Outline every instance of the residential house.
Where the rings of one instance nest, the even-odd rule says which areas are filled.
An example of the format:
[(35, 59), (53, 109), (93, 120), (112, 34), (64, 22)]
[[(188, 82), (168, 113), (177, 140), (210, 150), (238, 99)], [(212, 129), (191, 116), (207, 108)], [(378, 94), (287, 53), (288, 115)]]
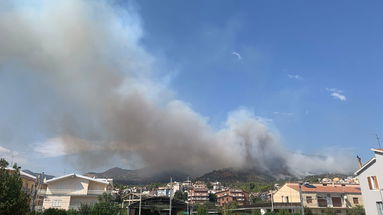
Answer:
[[(37, 191), (36, 187), (37, 185), (37, 179), (36, 177), (21, 170), (19, 170), (20, 176), (22, 183), (22, 187), (23, 191), (27, 193), (30, 197), (30, 206), (32, 210), (38, 202), (36, 199), (42, 198), (36, 193)], [(14, 168), (8, 167), (5, 169), (10, 173), (12, 173), (16, 171)]]
[[(294, 210), (297, 210), (296, 206), (301, 204), (300, 194), (300, 189), (302, 195), (303, 203), (304, 207), (308, 208), (315, 214), (320, 215), (325, 213), (326, 208), (330, 208), (334, 209), (336, 214), (346, 214), (347, 210), (357, 205), (363, 205), (363, 202), (359, 185), (351, 184), (337, 184), (333, 183), (311, 184), (306, 183), (301, 186), (301, 190), (298, 183), (287, 183), (272, 195), (272, 199), (273, 203), (277, 205), (294, 206)], [(294, 212), (300, 212), (298, 211), (291, 211)]]
[(46, 181), (46, 191), (41, 191), (45, 196), (43, 203), (43, 209), (53, 208), (64, 209), (66, 210), (71, 209), (77, 209), (83, 204), (93, 204), (98, 202), (98, 197), (104, 193), (110, 193), (112, 190), (112, 179), (105, 179), (93, 178), (73, 173), (59, 177), (51, 179)]
[[(166, 186), (162, 187), (158, 187), (156, 194), (156, 196), (164, 196), (169, 197), (171, 193), (172, 189), (170, 187)], [(171, 194), (174, 195), (174, 193)]]
[[(20, 178), (21, 176), (23, 190), (28, 194), (30, 195), (34, 192), (36, 184), (37, 179), (36, 177), (25, 172), (21, 170), (20, 171)], [(8, 167), (5, 169), (9, 172), (15, 172), (15, 169), (10, 167)]]
[(360, 160), (360, 169), (355, 172), (355, 174), (358, 178), (360, 183), (364, 204), (366, 215), (383, 215), (383, 196), (382, 189), (381, 185), (383, 185), (383, 149), (371, 149), (374, 153), (374, 157), (367, 162), (363, 166)]
[(198, 181), (193, 184), (191, 189), (189, 190), (188, 191), (188, 202), (191, 204), (203, 204), (209, 201), (209, 195), (207, 187), (205, 183), (201, 181)]
[(222, 206), (223, 206), (232, 202), (235, 202), (240, 206), (248, 205), (249, 203), (249, 193), (246, 192), (239, 189), (225, 189), (227, 190), (220, 191), (215, 193), (217, 197), (217, 205)]

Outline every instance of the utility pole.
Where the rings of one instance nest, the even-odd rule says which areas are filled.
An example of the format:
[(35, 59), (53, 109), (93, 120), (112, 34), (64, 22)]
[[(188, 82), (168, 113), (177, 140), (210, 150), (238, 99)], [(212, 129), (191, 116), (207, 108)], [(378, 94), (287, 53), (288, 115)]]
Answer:
[(139, 207), (139, 215), (141, 215), (141, 211), (142, 197), (142, 186), (140, 189), (140, 194)]
[(301, 206), (301, 215), (304, 215), (304, 206), (303, 201), (302, 190), (302, 186), (303, 182), (299, 182), (299, 191)]
[(270, 196), (271, 194), (271, 211), (274, 212), (274, 205), (273, 200), (274, 202), (273, 196), (273, 192), (272, 190)]
[(172, 211), (172, 177), (170, 177), (170, 184), (169, 199), (169, 215), (171, 215)]

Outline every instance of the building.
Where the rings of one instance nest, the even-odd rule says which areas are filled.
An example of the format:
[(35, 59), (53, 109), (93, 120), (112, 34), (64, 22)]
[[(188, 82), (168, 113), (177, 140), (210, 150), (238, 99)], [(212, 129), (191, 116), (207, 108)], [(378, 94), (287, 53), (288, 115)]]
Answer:
[(203, 204), (209, 201), (209, 195), (207, 187), (205, 183), (201, 181), (198, 181), (193, 184), (191, 189), (189, 190), (188, 191), (188, 202), (191, 204)]
[(363, 166), (359, 159), (360, 165), (360, 169), (355, 172), (355, 174), (358, 178), (360, 183), (364, 204), (366, 215), (383, 215), (383, 197), (382, 188), (380, 187), (383, 183), (383, 149), (371, 149), (374, 153), (374, 157), (367, 162)]
[(222, 206), (223, 206), (232, 202), (235, 202), (240, 206), (248, 205), (249, 203), (249, 195), (247, 192), (237, 189), (229, 189), (225, 190), (218, 192), (215, 193), (217, 197), (217, 205)]
[[(351, 184), (337, 184), (333, 183), (329, 184), (325, 183), (319, 184), (308, 184), (306, 183), (301, 186), (302, 197), (303, 201), (303, 205), (311, 210), (315, 214), (320, 215), (326, 212), (326, 208), (330, 208), (334, 209), (336, 214), (346, 214), (347, 210), (358, 205), (363, 205), (363, 202), (359, 185)], [(299, 184), (297, 183), (286, 183), (277, 191), (273, 194), (272, 199), (273, 203), (288, 206), (289, 204), (294, 205), (301, 204)], [(300, 212), (298, 211), (291, 211), (294, 212)]]
[[(161, 197), (161, 196), (164, 197), (169, 197), (171, 193), (171, 191), (172, 191), (170, 187), (166, 186), (162, 187), (158, 187), (157, 191), (156, 192), (156, 196)], [(174, 193), (171, 194), (174, 195)]]
[[(22, 188), (25, 193), (30, 197), (30, 207), (32, 210), (36, 208), (41, 202), (42, 196), (39, 195), (37, 191), (39, 183), (38, 179), (36, 177), (21, 170), (19, 170), (20, 176), (22, 183)], [(9, 173), (13, 173), (17, 170), (13, 169), (15, 168), (7, 167), (6, 170)]]
[(40, 194), (44, 194), (43, 209), (53, 208), (64, 209), (66, 210), (71, 209), (77, 209), (83, 204), (93, 204), (98, 201), (98, 197), (104, 193), (111, 193), (113, 184), (111, 179), (98, 179), (76, 174), (69, 174), (64, 176), (59, 177), (48, 180), (45, 182), (46, 186), (46, 190), (40, 190)]
[[(37, 182), (37, 178), (34, 176), (20, 170), (20, 177), (22, 181), (22, 187), (25, 192), (29, 195), (32, 195), (35, 190), (36, 182)], [(15, 172), (15, 169), (13, 168), (7, 167), (6, 170), (10, 173)]]

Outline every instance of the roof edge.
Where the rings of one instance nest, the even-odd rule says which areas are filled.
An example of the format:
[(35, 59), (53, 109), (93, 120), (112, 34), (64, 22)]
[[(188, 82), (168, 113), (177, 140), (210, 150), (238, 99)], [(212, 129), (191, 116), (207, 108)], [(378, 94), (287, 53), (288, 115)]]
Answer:
[(45, 182), (48, 183), (60, 180), (72, 176), (85, 179), (88, 180), (101, 183), (105, 184), (109, 184), (110, 183), (106, 180), (102, 179), (98, 179), (85, 176), (73, 173), (69, 174), (62, 176), (50, 179)]
[(374, 157), (372, 158), (366, 163), (358, 170), (354, 173), (354, 175), (358, 175), (363, 171), (369, 166), (373, 164), (376, 160), (376, 158)]

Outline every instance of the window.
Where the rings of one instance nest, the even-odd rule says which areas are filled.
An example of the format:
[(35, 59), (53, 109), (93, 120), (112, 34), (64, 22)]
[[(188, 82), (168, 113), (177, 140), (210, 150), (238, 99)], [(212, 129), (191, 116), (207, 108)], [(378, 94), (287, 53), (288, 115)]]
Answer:
[(332, 197), (333, 208), (334, 207), (342, 207), (342, 202), (340, 197)]
[(376, 202), (377, 207), (378, 215), (383, 215), (383, 203), (381, 202)]
[(360, 204), (359, 203), (359, 199), (356, 197), (353, 198), (353, 203), (356, 205)]
[(52, 203), (52, 207), (60, 207), (60, 200), (53, 200)]
[(379, 187), (378, 180), (376, 176), (369, 176), (368, 178), (367, 176), (368, 183), (370, 190), (375, 190), (379, 189)]
[(289, 203), (289, 198), (290, 197), (286, 196), (286, 202)]
[(321, 207), (327, 207), (327, 199), (322, 197), (318, 197), (318, 206)]
[(310, 204), (311, 202), (312, 204), (312, 196), (306, 196), (306, 202)]

